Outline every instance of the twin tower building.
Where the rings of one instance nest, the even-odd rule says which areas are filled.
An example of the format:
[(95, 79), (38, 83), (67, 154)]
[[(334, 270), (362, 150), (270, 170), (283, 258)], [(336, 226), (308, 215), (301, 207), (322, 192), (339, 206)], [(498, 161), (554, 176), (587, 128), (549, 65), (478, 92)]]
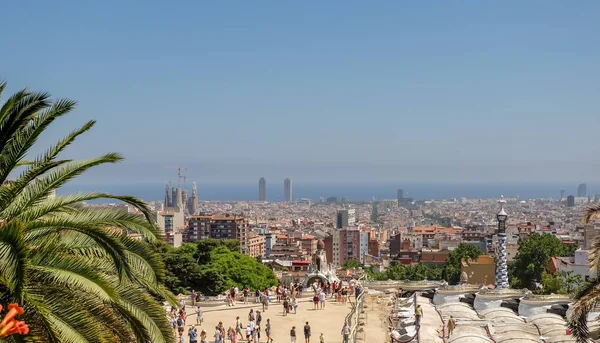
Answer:
[[(287, 177), (284, 181), (284, 201), (292, 201), (292, 181), (288, 178)], [(259, 201), (266, 201), (266, 181), (264, 177), (259, 178)]]

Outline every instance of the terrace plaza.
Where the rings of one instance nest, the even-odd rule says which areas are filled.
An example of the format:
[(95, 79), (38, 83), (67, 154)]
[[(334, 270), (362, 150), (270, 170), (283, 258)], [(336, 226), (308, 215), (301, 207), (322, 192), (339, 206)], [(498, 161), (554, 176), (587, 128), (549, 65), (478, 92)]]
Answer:
[[(324, 310), (313, 310), (312, 293), (308, 292), (302, 298), (298, 298), (299, 304), (296, 315), (292, 312), (283, 317), (283, 303), (271, 302), (267, 311), (262, 314), (261, 342), (267, 341), (264, 332), (265, 320), (270, 319), (272, 332), (271, 336), (275, 342), (290, 342), (290, 331), (291, 327), (296, 325), (297, 342), (303, 342), (303, 329), (305, 322), (309, 322), (312, 331), (311, 342), (319, 342), (319, 335), (323, 332), (326, 342), (341, 342), (342, 338), (341, 333), (345, 317), (351, 312), (351, 305), (338, 303), (328, 298)], [(225, 328), (234, 327), (238, 315), (244, 326), (243, 333), (245, 342), (245, 327), (248, 321), (248, 314), (251, 308), (255, 312), (262, 309), (262, 305), (253, 303), (246, 305), (237, 301), (235, 306), (227, 308), (226, 304), (210, 307), (203, 307), (203, 317), (204, 321), (202, 325), (197, 326), (199, 333), (203, 328), (207, 333), (208, 342), (212, 342), (216, 326), (221, 320)], [(186, 308), (188, 314), (186, 320), (186, 335), (189, 327), (196, 324), (196, 315), (192, 306)]]

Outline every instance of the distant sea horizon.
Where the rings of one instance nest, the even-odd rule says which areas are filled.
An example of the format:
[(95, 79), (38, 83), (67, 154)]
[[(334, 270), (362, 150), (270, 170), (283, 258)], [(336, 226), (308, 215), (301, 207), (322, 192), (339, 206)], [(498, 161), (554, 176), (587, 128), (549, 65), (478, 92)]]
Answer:
[[(560, 199), (560, 189), (565, 189), (565, 197), (569, 195), (577, 195), (577, 184), (567, 183), (528, 183), (524, 182), (504, 183), (444, 183), (434, 182), (430, 183), (420, 182), (394, 183), (389, 182), (381, 183), (356, 182), (347, 183), (306, 182), (308, 183), (293, 183), (293, 200), (308, 199), (317, 201), (321, 198), (336, 197), (340, 200), (343, 196), (347, 201), (366, 201), (386, 199), (396, 199), (398, 188), (404, 189), (404, 198), (412, 198), (416, 200), (436, 200), (460, 198), (481, 199), (499, 198), (502, 194), (506, 198), (518, 197), (522, 200), (544, 198)], [(149, 201), (160, 201), (164, 200), (165, 183), (99, 184), (80, 184), (75, 183), (65, 185), (56, 192), (60, 194), (95, 191), (134, 196)], [(220, 183), (197, 184), (199, 199), (207, 201), (258, 201), (258, 181), (256, 184), (240, 183), (218, 184)], [(267, 179), (267, 201), (274, 202), (283, 201), (283, 182), (276, 184), (270, 183)], [(594, 198), (596, 190), (600, 190), (600, 184), (587, 183), (587, 195)], [(191, 195), (191, 184), (187, 184), (186, 188)], [(111, 201), (101, 200), (93, 203), (106, 203)]]

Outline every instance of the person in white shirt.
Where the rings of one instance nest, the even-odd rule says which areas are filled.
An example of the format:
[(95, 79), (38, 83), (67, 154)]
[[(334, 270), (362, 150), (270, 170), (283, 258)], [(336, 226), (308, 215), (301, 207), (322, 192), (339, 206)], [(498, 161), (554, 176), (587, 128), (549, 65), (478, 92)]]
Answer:
[(217, 326), (215, 329), (215, 335), (214, 333), (215, 342), (219, 342), (220, 343), (221, 341), (221, 331), (219, 327)]
[(252, 340), (253, 336), (252, 327), (251, 329), (251, 324), (250, 321), (247, 325), (246, 332), (246, 338), (249, 343)]
[(343, 327), (341, 331), (341, 333), (343, 337), (343, 343), (348, 343), (350, 333), (350, 329), (347, 323), (348, 322), (345, 322)]

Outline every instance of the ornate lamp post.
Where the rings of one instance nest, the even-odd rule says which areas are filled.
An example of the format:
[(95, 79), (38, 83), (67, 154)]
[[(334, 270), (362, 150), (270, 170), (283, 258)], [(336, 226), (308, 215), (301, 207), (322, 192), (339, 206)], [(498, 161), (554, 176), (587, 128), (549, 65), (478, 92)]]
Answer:
[(500, 197), (499, 203), (501, 207), (500, 211), (497, 215), (498, 225), (498, 251), (496, 271), (496, 283), (495, 285), (496, 289), (504, 289), (508, 288), (508, 275), (507, 268), (506, 245), (506, 221), (508, 216), (504, 209), (504, 205), (506, 202), (502, 196)]

